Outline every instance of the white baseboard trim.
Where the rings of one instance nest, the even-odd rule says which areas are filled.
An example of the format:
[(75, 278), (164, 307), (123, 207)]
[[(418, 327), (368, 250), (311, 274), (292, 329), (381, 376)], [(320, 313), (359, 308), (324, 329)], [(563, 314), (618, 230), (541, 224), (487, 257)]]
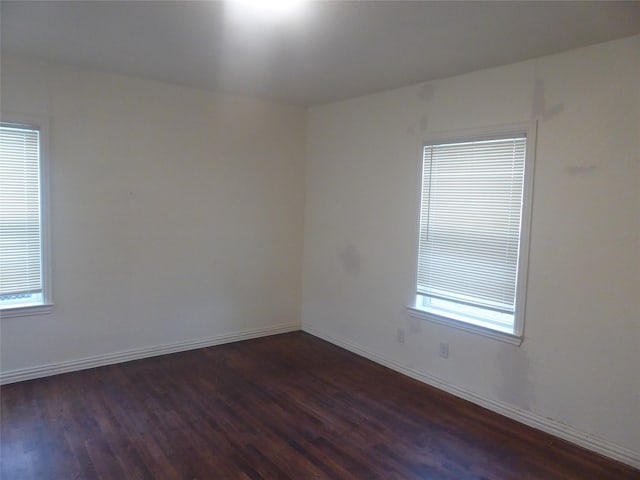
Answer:
[(0, 373), (0, 385), (55, 375), (139, 359), (190, 350), (243, 340), (300, 330), (300, 323), (290, 323), (209, 337), (149, 347), (139, 348), (57, 363), (8, 371)]
[(350, 342), (344, 341), (303, 324), (302, 330), (306, 332), (410, 377), (509, 418), (605, 456), (619, 461), (636, 468), (640, 468), (640, 453), (631, 450), (578, 430), (560, 422), (519, 408), (511, 404), (491, 399), (466, 389), (449, 383), (444, 380), (420, 371), (406, 367), (382, 355), (371, 352), (363, 347)]

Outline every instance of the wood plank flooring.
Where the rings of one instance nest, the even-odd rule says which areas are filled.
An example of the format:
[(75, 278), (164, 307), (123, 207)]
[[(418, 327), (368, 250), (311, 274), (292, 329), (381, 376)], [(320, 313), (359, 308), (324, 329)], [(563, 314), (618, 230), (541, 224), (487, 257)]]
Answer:
[(413, 380), (302, 332), (296, 332), (125, 363), (4, 386), (1, 390), (1, 480), (142, 479), (192, 480), (225, 479), (403, 479), (411, 480), (530, 479), (640, 479), (640, 472), (522, 425)]

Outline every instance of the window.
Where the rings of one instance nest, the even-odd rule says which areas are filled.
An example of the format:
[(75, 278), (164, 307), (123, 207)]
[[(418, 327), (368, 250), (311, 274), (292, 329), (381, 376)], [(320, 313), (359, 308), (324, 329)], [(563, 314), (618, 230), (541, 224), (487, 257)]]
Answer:
[(37, 126), (29, 124), (0, 123), (0, 308), (2, 316), (39, 313), (39, 308), (49, 304), (46, 257), (46, 216), (43, 207), (45, 171), (43, 148), (46, 132), (45, 124), (39, 121)]
[(483, 135), (426, 143), (423, 149), (423, 168), (415, 312), (421, 317), (519, 343), (522, 333), (525, 293), (533, 154), (533, 127), (525, 129), (501, 131)]

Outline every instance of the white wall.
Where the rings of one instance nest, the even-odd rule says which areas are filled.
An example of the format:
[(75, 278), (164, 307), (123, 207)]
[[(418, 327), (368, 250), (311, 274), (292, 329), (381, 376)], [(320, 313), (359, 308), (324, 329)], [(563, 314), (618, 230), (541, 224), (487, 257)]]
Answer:
[[(593, 438), (620, 453), (619, 457), (640, 465), (640, 36), (543, 58), (312, 108), (308, 120), (303, 313), (303, 328), (402, 369), (418, 373), (467, 396), (503, 406)], [(413, 301), (416, 265), (421, 145), (426, 134), (521, 122), (539, 119), (525, 338), (521, 347), (428, 322), (408, 319), (404, 307)], [(438, 357), (439, 341), (450, 342), (449, 359)], [(406, 344), (396, 342), (397, 327), (407, 330)]]
[(1, 365), (3, 373), (129, 350), (280, 327), (296, 328), (300, 321), (303, 213), (305, 113), (304, 109), (63, 66), (49, 66), (22, 58), (2, 55), (2, 111), (49, 116), (51, 139), (51, 195), (53, 296), (55, 304), (53, 314), (1, 319)]
[[(54, 313), (47, 315), (1, 319), (1, 364), (2, 373), (128, 350), (298, 324), (301, 302), (304, 328), (446, 385), (556, 422), (612, 444), (638, 461), (640, 449), (640, 213), (640, 36), (544, 58), (314, 108), (308, 112), (304, 269), (304, 297), (300, 298), (306, 112), (297, 108), (68, 67), (52, 66), (5, 55), (2, 59), (2, 111), (49, 116), (51, 131), (51, 186)], [(428, 133), (527, 121), (539, 119), (525, 341), (520, 347), (407, 317), (404, 306), (412, 302), (415, 278), (421, 142)], [(450, 342), (450, 359), (438, 358), (438, 342)], [(408, 331), (404, 345), (395, 341), (398, 326)]]

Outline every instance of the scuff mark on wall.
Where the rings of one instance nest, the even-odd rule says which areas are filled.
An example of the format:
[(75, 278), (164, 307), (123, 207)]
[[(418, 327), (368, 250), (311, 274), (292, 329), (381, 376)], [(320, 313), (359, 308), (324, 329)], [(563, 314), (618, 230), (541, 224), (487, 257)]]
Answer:
[(361, 256), (358, 250), (352, 245), (348, 245), (340, 254), (340, 259), (343, 267), (345, 271), (353, 277), (357, 277), (361, 272), (361, 262), (362, 264)]
[(423, 320), (417, 319), (418, 318), (409, 317), (408, 320), (409, 328), (409, 332), (413, 334), (414, 333), (418, 333), (422, 332), (424, 328), (423, 325)]
[(564, 105), (560, 103), (548, 108), (547, 109), (545, 96), (546, 94), (546, 88), (544, 79), (540, 78), (536, 78), (534, 85), (534, 89), (532, 101), (532, 118), (535, 119), (548, 120), (560, 113), (564, 110)]
[[(434, 83), (428, 82), (421, 86), (418, 96), (420, 100), (424, 103), (430, 102), (433, 98), (437, 90), (437, 87)], [(423, 133), (427, 131), (429, 122), (428, 115), (425, 111), (420, 117), (418, 127), (419, 125), (419, 130)]]
[(424, 132), (427, 130), (428, 126), (428, 118), (427, 114), (423, 114), (420, 118), (420, 123), (419, 121), (420, 129), (423, 133)]
[(499, 374), (496, 391), (499, 396), (500, 400), (513, 404), (518, 405), (527, 410), (529, 410), (534, 398), (534, 385), (530, 378), (531, 363), (526, 351), (521, 348), (510, 345), (506, 345), (498, 352), (496, 368)]
[(566, 169), (568, 173), (573, 174), (577, 174), (588, 173), (594, 171), (597, 167), (594, 165), (583, 166), (577, 165), (571, 165), (566, 168)]
[(430, 82), (426, 82), (421, 88), (419, 94), (420, 99), (424, 102), (429, 102), (434, 96), (437, 89), (436, 85)]

